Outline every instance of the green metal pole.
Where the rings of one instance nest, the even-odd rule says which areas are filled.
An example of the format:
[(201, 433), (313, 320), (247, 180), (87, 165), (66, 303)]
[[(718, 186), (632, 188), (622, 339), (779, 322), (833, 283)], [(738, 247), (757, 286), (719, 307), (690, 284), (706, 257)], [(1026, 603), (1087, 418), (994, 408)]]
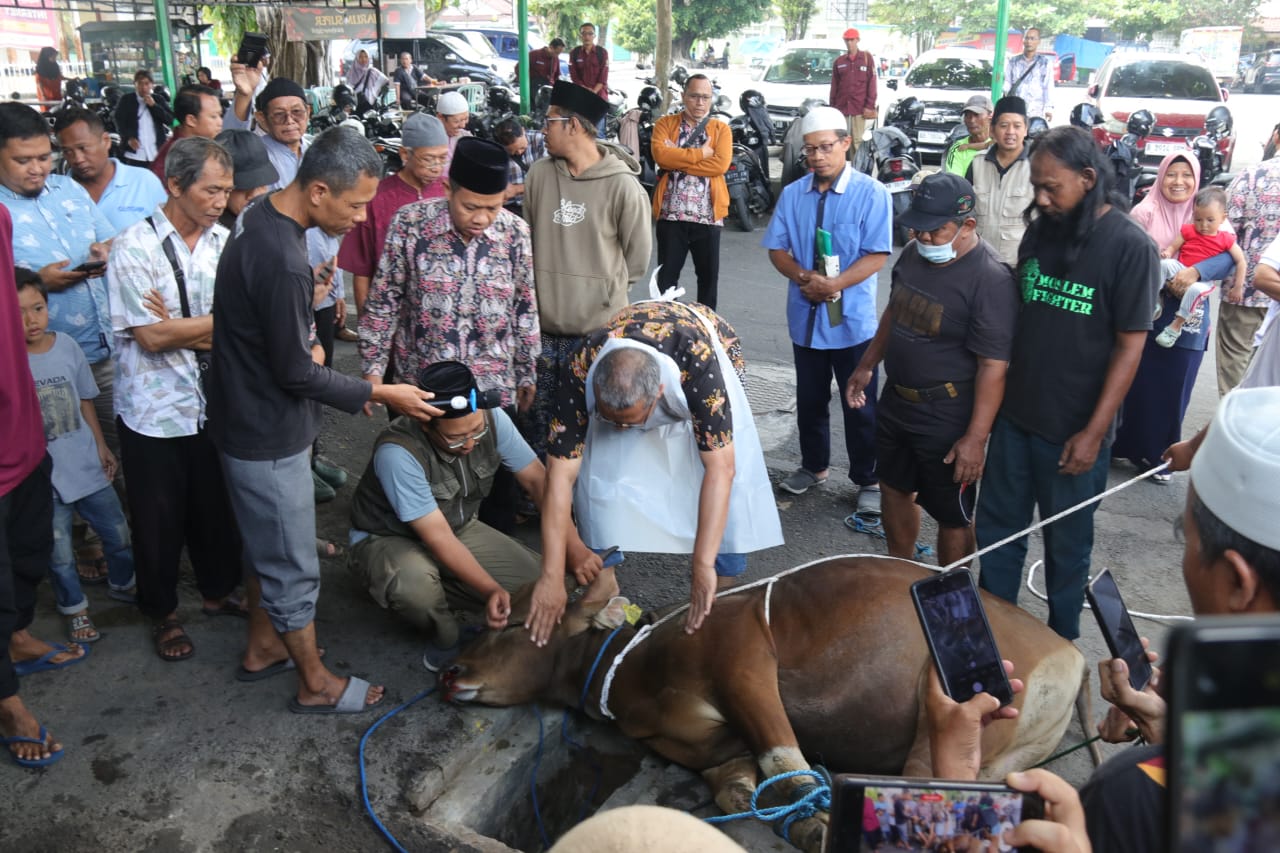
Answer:
[(178, 86), (174, 66), (174, 51), (172, 43), (171, 28), (167, 9), (164, 0), (154, 0), (155, 20), (160, 46), (160, 58), (163, 81), (171, 99), (176, 96)]
[(515, 7), (515, 13), (518, 18), (517, 25), (519, 48), (518, 72), (521, 113), (527, 116), (531, 107), (531, 96), (529, 74), (528, 45), (528, 0), (517, 0)]
[(998, 5), (992, 86), (992, 98), (993, 102), (1003, 96), (1004, 76), (1006, 65), (1006, 60), (1009, 20), (1009, 8), (1010, 0), (999, 0)]

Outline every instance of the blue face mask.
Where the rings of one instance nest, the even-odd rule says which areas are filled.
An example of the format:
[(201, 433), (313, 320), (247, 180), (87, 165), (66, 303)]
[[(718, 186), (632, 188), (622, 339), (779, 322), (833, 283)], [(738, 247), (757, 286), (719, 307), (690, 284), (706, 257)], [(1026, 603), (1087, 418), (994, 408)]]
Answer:
[(925, 244), (917, 239), (916, 244), (919, 255), (926, 261), (932, 264), (945, 264), (955, 259), (957, 255), (954, 246), (955, 235), (947, 244)]

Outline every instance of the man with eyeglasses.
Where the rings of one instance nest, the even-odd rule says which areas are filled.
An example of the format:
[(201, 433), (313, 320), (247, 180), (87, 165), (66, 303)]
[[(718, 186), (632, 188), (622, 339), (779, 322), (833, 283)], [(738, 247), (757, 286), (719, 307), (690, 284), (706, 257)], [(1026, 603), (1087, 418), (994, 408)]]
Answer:
[[(802, 466), (779, 483), (779, 489), (799, 495), (828, 481), (830, 457), (830, 388), (833, 375), (839, 388), (844, 388), (876, 332), (876, 278), (891, 253), (891, 199), (884, 187), (845, 162), (850, 139), (844, 114), (832, 107), (818, 107), (801, 118), (805, 154), (812, 173), (784, 188), (763, 242), (773, 266), (789, 280), (786, 310), (796, 369), (797, 416)], [(841, 399), (850, 480), (858, 487), (856, 513), (879, 516), (881, 497), (876, 473), (875, 404), (877, 376), (874, 370), (867, 384), (867, 403), (856, 410)], [(830, 246), (819, 256), (818, 245), (828, 240)]]
[[(542, 464), (493, 397), (479, 390), (469, 367), (455, 360), (427, 364), (417, 375), (419, 388), (432, 392), (444, 414), (424, 425), (405, 417), (397, 418), (375, 441), (374, 452), (352, 500), (350, 571), (376, 602), (429, 634), (430, 640), (422, 663), (434, 673), (455, 657), (465, 633), (454, 611), (480, 614), (490, 629), (504, 628), (511, 609), (510, 594), (539, 577), (540, 563), (537, 553), (479, 520), (480, 503), (492, 490), (497, 471), (509, 470), (538, 506), (542, 504), (545, 472)], [(568, 568), (602, 562), (584, 546), (571, 524), (566, 528)]]
[(677, 285), (687, 255), (692, 255), (697, 281), (697, 301), (713, 309), (717, 306), (720, 238), (724, 217), (728, 214), (729, 196), (724, 176), (732, 160), (732, 137), (728, 125), (710, 116), (713, 86), (705, 74), (696, 74), (688, 77), (683, 90), (683, 111), (662, 117), (655, 124), (652, 142), (652, 153), (661, 173), (655, 189), (653, 203), (660, 270), (658, 280), (662, 292)]

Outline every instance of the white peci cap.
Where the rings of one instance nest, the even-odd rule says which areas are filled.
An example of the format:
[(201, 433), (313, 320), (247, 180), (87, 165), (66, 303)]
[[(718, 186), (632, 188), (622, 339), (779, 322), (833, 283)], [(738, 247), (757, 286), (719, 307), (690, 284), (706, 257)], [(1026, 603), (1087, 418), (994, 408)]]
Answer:
[(465, 97), (461, 94), (455, 91), (450, 91), (440, 95), (437, 104), (437, 113), (440, 115), (445, 115), (449, 116), (469, 112), (469, 106)]
[(810, 109), (801, 120), (801, 135), (807, 135), (811, 133), (829, 130), (838, 131), (848, 131), (848, 123), (846, 117), (837, 109), (827, 106), (821, 106)]
[(1264, 547), (1280, 550), (1280, 488), (1276, 487), (1280, 480), (1280, 387), (1236, 389), (1224, 397), (1191, 466), (1191, 481), (1199, 498), (1214, 515), (1239, 534)]

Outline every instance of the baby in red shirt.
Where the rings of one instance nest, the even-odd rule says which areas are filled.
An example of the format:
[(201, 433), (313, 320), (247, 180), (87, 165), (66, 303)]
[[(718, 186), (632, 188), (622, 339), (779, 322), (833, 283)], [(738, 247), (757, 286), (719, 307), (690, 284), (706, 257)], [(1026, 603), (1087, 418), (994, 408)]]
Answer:
[[(1228, 298), (1238, 302), (1243, 296), (1245, 276), (1245, 258), (1231, 229), (1220, 230), (1225, 222), (1227, 201), (1225, 192), (1219, 187), (1206, 187), (1198, 192), (1194, 200), (1192, 223), (1183, 225), (1179, 236), (1161, 252), (1162, 275), (1166, 283), (1180, 271), (1197, 263), (1228, 251), (1235, 262), (1234, 282)], [(1156, 344), (1167, 348), (1173, 346), (1181, 334), (1184, 323), (1198, 311), (1209, 294), (1216, 288), (1216, 284), (1202, 281), (1190, 285), (1182, 297), (1175, 318), (1156, 338)]]

